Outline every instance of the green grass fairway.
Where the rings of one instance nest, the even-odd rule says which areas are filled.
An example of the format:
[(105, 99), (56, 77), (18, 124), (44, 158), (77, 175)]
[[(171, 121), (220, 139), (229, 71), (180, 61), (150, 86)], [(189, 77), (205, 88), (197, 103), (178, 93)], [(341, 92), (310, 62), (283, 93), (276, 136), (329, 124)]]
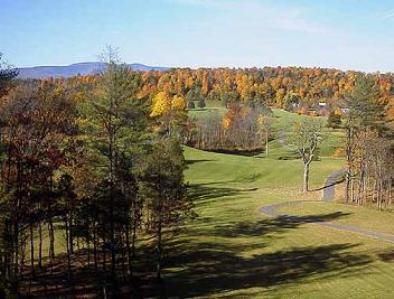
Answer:
[(281, 212), (287, 213), (287, 214), (304, 216), (317, 214), (328, 213), (334, 210), (338, 211), (342, 213), (347, 213), (353, 215), (350, 217), (345, 217), (338, 219), (337, 223), (353, 225), (358, 227), (377, 231), (394, 235), (394, 213), (387, 211), (380, 211), (373, 208), (368, 208), (357, 206), (353, 206), (337, 203), (328, 203), (320, 202), (314, 203), (308, 202), (294, 207), (288, 207), (281, 209)]
[[(320, 155), (323, 157), (332, 157), (337, 149), (343, 146), (345, 140), (345, 136), (343, 130), (338, 129), (336, 130), (326, 127), (327, 121), (327, 117), (319, 117), (311, 116), (299, 115), (295, 113), (291, 113), (281, 109), (273, 109), (273, 120), (272, 127), (274, 134), (275, 140), (271, 142), (275, 150), (278, 146), (278, 138), (285, 139), (287, 133), (291, 131), (291, 127), (294, 122), (299, 121), (305, 119), (312, 119), (319, 120), (322, 124), (322, 142), (320, 148)], [(289, 151), (282, 145), (282, 150), (278, 151), (274, 151), (272, 158), (288, 158), (295, 155)]]
[[(322, 136), (323, 138), (321, 146), (320, 155), (323, 157), (333, 157), (337, 149), (343, 146), (344, 142), (344, 133), (342, 129), (334, 130), (326, 127), (327, 117), (317, 117), (301, 115), (288, 112), (282, 109), (272, 109), (273, 113), (272, 122), (272, 131), (273, 139), (270, 143), (270, 158), (277, 159), (293, 159), (297, 157), (297, 153), (287, 148), (286, 143), (286, 136), (291, 130), (292, 123), (305, 119), (316, 119), (321, 121), (322, 125)], [(209, 115), (216, 114), (223, 116), (228, 110), (218, 102), (207, 101), (207, 107), (202, 109), (196, 108), (188, 111), (189, 116), (193, 119), (202, 119), (207, 118)]]
[[(190, 221), (183, 227), (179, 236), (172, 240), (171, 251), (167, 252), (165, 276), (168, 296), (178, 297), (231, 298), (394, 298), (394, 245), (386, 242), (309, 223), (317, 219), (342, 222), (383, 231), (391, 231), (394, 224), (393, 215), (364, 208), (347, 207), (336, 204), (323, 205), (316, 203), (302, 205), (303, 209), (293, 212), (301, 216), (286, 218), (269, 218), (258, 212), (261, 206), (292, 200), (320, 199), (320, 191), (311, 192), (306, 196), (300, 193), (302, 169), (302, 163), (298, 160), (278, 160), (267, 158), (256, 158), (205, 152), (185, 147), (185, 154), (189, 167), (185, 175), (190, 184), (190, 193), (196, 203), (195, 210), (200, 216)], [(344, 160), (324, 158), (311, 164), (311, 188), (319, 188), (331, 172), (341, 168)], [(378, 225), (384, 216), (384, 221)]]
[(206, 107), (202, 108), (198, 108), (196, 102), (196, 108), (188, 110), (189, 117), (193, 119), (203, 119), (208, 117), (209, 115), (214, 114), (218, 114), (222, 116), (227, 112), (227, 108), (223, 106), (220, 102), (208, 101), (206, 101)]

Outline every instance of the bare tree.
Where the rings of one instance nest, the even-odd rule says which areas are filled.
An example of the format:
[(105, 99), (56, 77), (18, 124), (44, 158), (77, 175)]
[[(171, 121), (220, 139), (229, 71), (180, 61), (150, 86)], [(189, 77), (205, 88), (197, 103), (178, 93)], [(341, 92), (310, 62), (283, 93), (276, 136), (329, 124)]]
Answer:
[(304, 167), (303, 178), (303, 192), (309, 191), (309, 181), (310, 165), (313, 160), (318, 157), (318, 147), (321, 141), (321, 122), (310, 119), (306, 119), (299, 122), (294, 123), (292, 131), (288, 137), (288, 144), (292, 147), (296, 148), (303, 162)]
[(263, 137), (265, 149), (265, 156), (268, 157), (269, 153), (269, 140), (272, 129), (272, 119), (269, 115), (261, 114), (258, 118), (259, 131), (260, 133)]

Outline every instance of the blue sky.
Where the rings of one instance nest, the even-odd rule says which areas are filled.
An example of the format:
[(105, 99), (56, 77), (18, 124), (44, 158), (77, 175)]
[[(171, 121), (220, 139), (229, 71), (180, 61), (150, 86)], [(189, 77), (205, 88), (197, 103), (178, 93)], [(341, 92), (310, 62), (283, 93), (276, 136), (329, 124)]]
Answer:
[(208, 66), (250, 67), (275, 66), (314, 66), (371, 71), (394, 71), (394, 0), (368, 0), (286, 0), (114, 0), (0, 0), (0, 49), (9, 63), (18, 66), (49, 65), (63, 65), (85, 61), (95, 61), (107, 44), (118, 47), (121, 59), (129, 63), (138, 62), (151, 65), (191, 67)]

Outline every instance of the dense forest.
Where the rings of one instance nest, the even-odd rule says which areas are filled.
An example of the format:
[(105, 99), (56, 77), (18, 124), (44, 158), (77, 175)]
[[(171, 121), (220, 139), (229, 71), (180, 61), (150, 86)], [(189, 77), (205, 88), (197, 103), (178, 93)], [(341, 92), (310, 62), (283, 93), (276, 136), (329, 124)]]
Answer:
[[(2, 98), (0, 107), (1, 123), (1, 162), (0, 267), (2, 289), (11, 297), (22, 294), (30, 296), (37, 292), (49, 296), (54, 295), (45, 287), (44, 294), (42, 288), (48, 281), (47, 274), (52, 272), (56, 264), (61, 263), (66, 273), (66, 285), (72, 287), (74, 282), (84, 275), (93, 279), (94, 283), (104, 282), (103, 286), (113, 295), (126, 282), (137, 289), (134, 277), (136, 260), (149, 259), (148, 264), (156, 265), (156, 276), (160, 283), (164, 233), (176, 233), (175, 227), (186, 217), (193, 216), (183, 177), (185, 165), (175, 123), (178, 115), (152, 114), (148, 101), (136, 97), (139, 75), (111, 60), (106, 71), (99, 75), (81, 99), (73, 87), (61, 80), (28, 81), (16, 83), (10, 80), (16, 74), (6, 70), (2, 73), (3, 92), (8, 94)], [(139, 240), (141, 235), (152, 240), (144, 247)], [(58, 243), (59, 232), (65, 235), (65, 244)], [(66, 253), (61, 258), (56, 255), (64, 246)], [(151, 245), (156, 248), (152, 253), (145, 255)]]
[[(240, 69), (220, 68), (211, 69), (205, 68), (193, 69), (183, 68), (170, 70), (165, 72), (153, 71), (142, 73), (140, 77), (141, 85), (139, 92), (139, 97), (150, 96), (162, 91), (167, 94), (183, 96), (187, 100), (189, 105), (203, 107), (205, 101), (221, 101), (225, 106), (235, 102), (241, 102), (252, 107), (258, 103), (305, 113), (310, 110), (317, 110), (320, 102), (324, 102), (334, 109), (341, 105), (339, 101), (346, 95), (353, 90), (357, 77), (364, 73), (352, 71), (346, 72), (334, 69), (290, 67), (265, 67), (263, 68)], [(392, 95), (394, 86), (394, 75), (390, 73), (384, 74), (377, 73), (372, 75), (373, 79), (378, 86), (382, 97), (388, 98)], [(96, 76), (80, 76), (68, 80), (76, 84), (94, 82)]]
[[(237, 151), (269, 150), (266, 146), (276, 132), (271, 127), (271, 108), (275, 107), (298, 113), (329, 116), (329, 123), (346, 131), (345, 155), (347, 160), (346, 181), (346, 202), (361, 205), (372, 204), (380, 208), (393, 208), (393, 114), (394, 74), (367, 74), (319, 68), (203, 69), (174, 69), (164, 72), (133, 72), (109, 56), (107, 70), (95, 76), (78, 76), (68, 79), (18, 80), (14, 70), (3, 68), (0, 74), (1, 175), (0, 180), (0, 283), (8, 296), (52, 291), (42, 287), (49, 274), (59, 263), (64, 266), (66, 283), (71, 289), (78, 275), (89, 275), (114, 295), (127, 283), (135, 293), (139, 286), (137, 273), (142, 268), (155, 268), (156, 278), (160, 285), (165, 240), (172, 237), (186, 218), (196, 216), (183, 174), (186, 165), (181, 146), (187, 144), (201, 149)], [(226, 110), (225, 114), (198, 120), (188, 116), (188, 110), (203, 109), (210, 102), (220, 103)], [(59, 231), (65, 235), (65, 255), (59, 256)], [(309, 154), (306, 160), (312, 161), (316, 143), (308, 150), (303, 147), (300, 156)], [(311, 139), (305, 132), (296, 130), (297, 135), (306, 134), (308, 143)]]

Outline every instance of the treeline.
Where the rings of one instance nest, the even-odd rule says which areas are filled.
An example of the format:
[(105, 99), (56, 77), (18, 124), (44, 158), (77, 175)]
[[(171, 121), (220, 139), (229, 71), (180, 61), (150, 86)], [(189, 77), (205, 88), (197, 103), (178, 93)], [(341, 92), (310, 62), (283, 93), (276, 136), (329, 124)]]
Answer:
[(379, 87), (375, 84), (373, 76), (360, 76), (357, 80), (356, 85), (352, 92), (347, 95), (344, 101), (347, 108), (346, 129), (347, 142), (346, 147), (347, 166), (346, 181), (346, 202), (361, 205), (374, 205), (380, 209), (393, 208), (394, 200), (394, 129), (392, 121), (389, 121), (387, 112), (390, 108), (387, 101), (382, 99)]
[[(263, 68), (237, 69), (223, 68), (203, 68), (197, 69), (179, 68), (164, 72), (146, 72), (142, 74), (140, 96), (149, 96), (161, 92), (179, 95), (187, 99), (190, 106), (204, 107), (204, 101), (219, 101), (225, 106), (231, 103), (238, 102), (253, 106), (258, 103), (294, 111), (306, 113), (310, 110), (317, 110), (321, 102), (326, 103), (329, 110), (334, 111), (339, 105), (340, 100), (353, 90), (358, 76), (363, 74), (359, 72), (349, 71), (345, 72), (334, 69), (287, 67), (265, 67)], [(389, 73), (370, 75), (380, 90), (382, 97), (389, 97), (392, 93), (394, 85), (394, 74)], [(94, 76), (76, 77), (69, 80), (88, 82), (96, 80)], [(392, 113), (394, 115), (394, 108)]]
[[(135, 73), (116, 63), (111, 58), (107, 69), (87, 85), (73, 85), (68, 81), (58, 80), (29, 81), (16, 83), (11, 79), (16, 75), (7, 69), (0, 74), (3, 96), (0, 103), (1, 163), (0, 186), (0, 282), (3, 292), (0, 296), (36, 295), (51, 296), (43, 286), (40, 290), (39, 278), (55, 276), (52, 268), (59, 263), (56, 256), (65, 251), (66, 263), (63, 270), (66, 277), (66, 287), (72, 290), (77, 280), (75, 276), (81, 271), (95, 281), (108, 294), (115, 296), (121, 285), (131, 285), (131, 294), (137, 295), (138, 283), (135, 279), (135, 265), (143, 261), (156, 266), (157, 281), (161, 281), (164, 234), (171, 231), (171, 236), (176, 232), (169, 229), (180, 224), (185, 217), (192, 215), (191, 203), (187, 196), (183, 174), (185, 163), (179, 138), (181, 123), (185, 115), (183, 105), (152, 112), (150, 100), (137, 95), (141, 89), (141, 74)], [(151, 245), (155, 248), (153, 256), (149, 254)], [(140, 238), (145, 237), (144, 242), (137, 243)], [(61, 243), (57, 238), (65, 238)]]
[(229, 104), (228, 111), (222, 116), (219, 114), (212, 114), (200, 119), (195, 119), (189, 133), (188, 144), (194, 147), (205, 150), (229, 152), (229, 151), (251, 153), (261, 150), (264, 146), (268, 146), (268, 142), (271, 135), (271, 122), (272, 112), (270, 108), (259, 105), (252, 107), (244, 106), (237, 103)]

